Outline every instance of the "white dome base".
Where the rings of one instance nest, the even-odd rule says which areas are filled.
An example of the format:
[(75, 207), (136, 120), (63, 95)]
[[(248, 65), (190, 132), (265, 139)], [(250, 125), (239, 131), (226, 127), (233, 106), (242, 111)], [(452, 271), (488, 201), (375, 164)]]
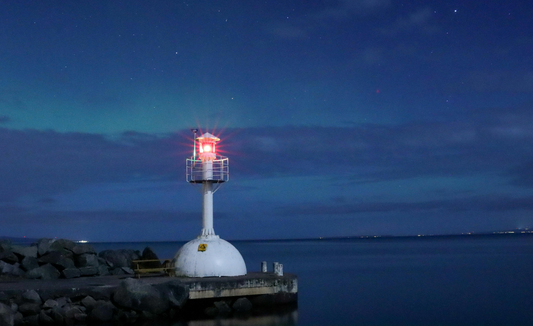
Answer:
[(173, 260), (173, 264), (176, 276), (198, 277), (227, 276), (235, 276), (246, 275), (247, 271), (243, 257), (235, 247), (228, 242), (214, 235), (202, 236), (187, 243), (177, 252)]

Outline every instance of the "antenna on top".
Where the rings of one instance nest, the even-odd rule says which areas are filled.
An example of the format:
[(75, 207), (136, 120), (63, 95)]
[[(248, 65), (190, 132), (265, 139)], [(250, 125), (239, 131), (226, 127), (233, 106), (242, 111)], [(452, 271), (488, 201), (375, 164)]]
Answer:
[(194, 146), (192, 147), (194, 148), (193, 151), (193, 159), (196, 160), (196, 141), (198, 129), (193, 129), (195, 128), (191, 129), (191, 131), (192, 131), (194, 135), (193, 138), (193, 142)]

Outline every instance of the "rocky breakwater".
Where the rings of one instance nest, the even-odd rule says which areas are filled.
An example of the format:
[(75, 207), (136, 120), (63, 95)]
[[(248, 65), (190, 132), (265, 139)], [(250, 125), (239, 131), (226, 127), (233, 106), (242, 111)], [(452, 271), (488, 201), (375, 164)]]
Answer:
[(8, 241), (0, 241), (0, 326), (37, 325), (74, 325), (133, 322), (140, 320), (163, 319), (181, 319), (200, 314), (207, 317), (247, 314), (252, 308), (252, 302), (245, 297), (221, 298), (210, 300), (189, 300), (190, 285), (177, 278), (160, 276), (143, 279), (130, 278), (133, 271), (130, 267), (135, 259), (157, 259), (156, 255), (147, 247), (142, 253), (131, 250), (106, 250), (97, 254), (89, 244), (79, 244), (63, 239), (41, 239), (30, 246), (21, 246), (13, 245)]
[(97, 254), (91, 245), (76, 243), (72, 241), (63, 239), (48, 239), (44, 238), (29, 246), (14, 245), (8, 240), (0, 240), (0, 277), (19, 277), (33, 279), (42, 279), (46, 280), (62, 278), (70, 279), (79, 277), (132, 274), (131, 261), (137, 259), (147, 259), (146, 257), (153, 257), (153, 252), (147, 248), (143, 254), (137, 251), (125, 249), (119, 250), (105, 250)]
[(14, 245), (8, 240), (0, 240), (0, 326), (9, 325), (70, 325), (109, 321), (134, 321), (140, 318), (150, 319), (174, 313), (188, 297), (188, 290), (177, 281), (170, 280), (164, 284), (151, 285), (128, 277), (134, 272), (131, 268), (132, 261), (138, 259), (157, 259), (156, 255), (148, 247), (142, 253), (127, 249), (102, 251), (98, 255), (91, 245), (78, 243), (63, 239), (41, 239), (29, 246)]

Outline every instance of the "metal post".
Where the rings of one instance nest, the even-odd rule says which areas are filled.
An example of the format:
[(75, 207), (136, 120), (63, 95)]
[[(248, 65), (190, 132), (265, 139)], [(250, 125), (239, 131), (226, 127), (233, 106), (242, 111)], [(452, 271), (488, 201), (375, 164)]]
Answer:
[(268, 271), (267, 268), (267, 263), (266, 261), (262, 261), (261, 264), (261, 270), (264, 274), (265, 273)]

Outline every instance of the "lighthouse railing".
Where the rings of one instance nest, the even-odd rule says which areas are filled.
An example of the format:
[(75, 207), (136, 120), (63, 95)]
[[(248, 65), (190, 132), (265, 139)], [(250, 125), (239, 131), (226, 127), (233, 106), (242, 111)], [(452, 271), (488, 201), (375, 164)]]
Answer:
[(208, 180), (204, 180), (204, 166), (205, 162), (201, 160), (192, 158), (187, 159), (186, 164), (186, 178), (187, 182), (194, 183), (201, 183), (204, 181), (211, 181), (215, 183), (220, 183), (229, 181), (229, 160), (227, 157), (223, 157), (217, 156), (217, 158), (211, 161), (210, 167), (208, 164), (207, 168), (212, 169), (212, 173), (207, 173), (213, 177)]

